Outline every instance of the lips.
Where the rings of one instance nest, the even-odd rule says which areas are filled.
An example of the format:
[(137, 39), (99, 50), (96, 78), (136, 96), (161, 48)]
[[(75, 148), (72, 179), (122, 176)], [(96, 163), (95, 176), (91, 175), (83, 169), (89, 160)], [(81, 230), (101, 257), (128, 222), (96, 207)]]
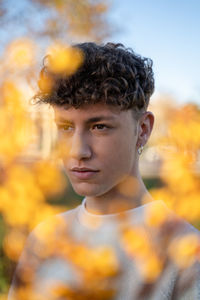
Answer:
[(93, 169), (84, 167), (78, 168), (79, 167), (75, 167), (71, 169), (72, 171), (83, 172), (98, 172), (98, 170)]
[(71, 169), (71, 172), (73, 176), (81, 180), (84, 180), (92, 178), (100, 171), (98, 170), (97, 170), (85, 167), (80, 168), (76, 167), (75, 167)]

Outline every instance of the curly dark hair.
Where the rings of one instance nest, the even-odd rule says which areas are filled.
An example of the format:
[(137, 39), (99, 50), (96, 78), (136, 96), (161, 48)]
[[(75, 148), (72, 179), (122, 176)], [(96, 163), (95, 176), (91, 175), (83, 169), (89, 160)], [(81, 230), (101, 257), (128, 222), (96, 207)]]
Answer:
[(48, 65), (48, 58), (43, 60), (43, 67), (39, 76), (47, 76), (53, 83), (52, 89), (48, 92), (43, 90), (41, 86), (39, 92), (34, 98), (37, 103), (48, 103), (51, 105), (63, 105), (67, 104), (76, 108), (78, 108), (86, 103), (93, 104), (100, 102), (113, 105), (118, 106), (123, 110), (132, 109), (136, 112), (146, 111), (148, 106), (150, 97), (154, 90), (154, 75), (152, 69), (152, 59), (142, 57), (133, 52), (131, 48), (126, 48), (121, 44), (108, 43), (104, 45), (99, 45), (90, 42), (72, 45), (82, 51), (84, 59), (82, 64), (73, 75), (61, 74), (56, 74), (49, 70)]

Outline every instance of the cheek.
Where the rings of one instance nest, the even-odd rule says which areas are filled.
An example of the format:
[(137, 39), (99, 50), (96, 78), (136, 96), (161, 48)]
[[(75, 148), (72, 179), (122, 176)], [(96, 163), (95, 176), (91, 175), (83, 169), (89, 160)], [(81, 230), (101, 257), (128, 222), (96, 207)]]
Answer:
[(99, 156), (99, 160), (101, 156), (101, 160), (103, 164), (104, 164), (109, 173), (111, 172), (115, 172), (116, 173), (124, 171), (125, 172), (130, 169), (131, 169), (133, 164), (135, 160), (135, 148), (136, 146), (134, 140), (133, 140), (129, 137), (124, 136), (126, 137), (116, 138), (111, 140), (106, 143), (102, 146), (97, 147), (97, 149)]

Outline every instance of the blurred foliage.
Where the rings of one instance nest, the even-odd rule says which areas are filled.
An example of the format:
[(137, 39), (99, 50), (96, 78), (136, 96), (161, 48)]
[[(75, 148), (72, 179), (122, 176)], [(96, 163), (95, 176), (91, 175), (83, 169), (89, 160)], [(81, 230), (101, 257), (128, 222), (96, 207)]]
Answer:
[[(110, 34), (111, 30), (110, 31), (111, 26), (106, 15), (110, 5), (108, 1), (104, 0), (96, 0), (92, 1), (88, 0), (45, 0), (24, 0), (16, 2), (13, 0), (0, 0), (0, 38), (4, 45), (8, 42), (17, 37), (26, 36), (40, 43), (44, 43), (56, 40), (61, 40), (66, 42), (72, 39), (81, 39), (86, 40), (101, 41)], [(9, 35), (5, 35), (5, 31), (9, 32)]]
[(159, 189), (152, 189), (152, 194), (155, 199), (163, 199), (169, 207), (182, 217), (189, 221), (190, 223), (197, 224), (200, 218), (200, 201), (199, 203), (200, 195), (200, 109), (197, 104), (188, 103), (171, 111), (170, 117), (168, 120), (168, 125), (164, 134), (160, 136), (157, 141), (160, 145), (159, 150), (162, 160), (162, 164), (160, 177), (164, 184), (164, 186)]
[(23, 248), (27, 235), (37, 224), (51, 215), (73, 207), (77, 204), (79, 197), (75, 197), (58, 165), (48, 155), (51, 148), (50, 141), (52, 137), (52, 133), (44, 133), (46, 127), (51, 127), (46, 110), (42, 113), (42, 107), (39, 111), (29, 105), (29, 101), (35, 92), (41, 56), (51, 53), (51, 66), (54, 71), (72, 74), (81, 63), (81, 53), (72, 51), (70, 47), (65, 46), (73, 41), (87, 40), (100, 41), (109, 35), (110, 27), (106, 15), (109, 7), (108, 2), (103, 0), (91, 1), (52, 0), (47, 1), (41, 0), (25, 0), (16, 2), (12, 0), (0, 0), (0, 61), (1, 65), (0, 74), (0, 115), (1, 119), (0, 126), (1, 139), (0, 144), (0, 222), (0, 297), (7, 291), (16, 263)]

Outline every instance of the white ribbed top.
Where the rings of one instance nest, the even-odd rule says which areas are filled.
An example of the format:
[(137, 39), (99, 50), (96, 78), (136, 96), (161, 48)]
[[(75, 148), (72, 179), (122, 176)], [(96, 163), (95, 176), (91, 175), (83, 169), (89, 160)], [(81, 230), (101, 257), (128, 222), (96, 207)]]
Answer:
[[(114, 249), (123, 271), (120, 277), (116, 282), (111, 278), (108, 285), (113, 285), (117, 287), (117, 295), (111, 300), (172, 300), (200, 300), (200, 267), (192, 266), (187, 270), (179, 274), (176, 267), (171, 263), (167, 263), (158, 281), (154, 282), (145, 295), (140, 295), (141, 291), (146, 289), (146, 284), (139, 274), (132, 259), (126, 255), (120, 241), (119, 227), (115, 225), (123, 225), (125, 222), (131, 225), (136, 224), (146, 227), (145, 222), (145, 209), (154, 206), (156, 207), (161, 206), (170, 212), (162, 201), (153, 201), (138, 207), (124, 211), (123, 214), (119, 213), (101, 215), (92, 213), (87, 210), (85, 205), (86, 200), (85, 197), (80, 205), (74, 209), (58, 215), (65, 219), (70, 229), (70, 234), (73, 239), (90, 247), (95, 247), (108, 245)], [(45, 300), (62, 300), (59, 298), (55, 298), (51, 294), (51, 287), (58, 282), (70, 287), (75, 285), (79, 286), (80, 280), (72, 264), (62, 257), (62, 253), (63, 249), (58, 248), (57, 256), (45, 259), (41, 263), (34, 278), (32, 285), (33, 291), (43, 296)], [(24, 268), (25, 262), (24, 257), (28, 254), (28, 263), (35, 259), (38, 253), (34, 253), (34, 251), (40, 251), (40, 242), (37, 248), (37, 240), (30, 238), (28, 241), (17, 268), (16, 275)], [(183, 221), (179, 225), (183, 233), (192, 233), (197, 232), (191, 225)], [(15, 295), (16, 288), (14, 279), (9, 293), (8, 300), (16, 300)], [(44, 221), (31, 235), (33, 236), (35, 231), (40, 231), (46, 223)], [(187, 277), (192, 279), (187, 287), (187, 282), (183, 281)], [(151, 238), (152, 232), (147, 229), (147, 236)], [(178, 289), (176, 285), (178, 281), (183, 282)], [(159, 249), (163, 245), (157, 244)], [(174, 295), (174, 289), (176, 289), (176, 295)], [(58, 254), (61, 250), (61, 255)]]
[(135, 223), (137, 222), (141, 222), (145, 212), (145, 208), (149, 208), (150, 206), (161, 205), (159, 206), (164, 206), (166, 207), (163, 201), (153, 201), (138, 207), (123, 211), (123, 213), (103, 214), (94, 214), (90, 212), (86, 209), (86, 198), (84, 198), (81, 204), (77, 209), (78, 210), (77, 215), (79, 223), (84, 226), (90, 228), (95, 228), (95, 225), (99, 225), (104, 224), (104, 225), (113, 223), (115, 224), (120, 222), (123, 220), (130, 221)]

